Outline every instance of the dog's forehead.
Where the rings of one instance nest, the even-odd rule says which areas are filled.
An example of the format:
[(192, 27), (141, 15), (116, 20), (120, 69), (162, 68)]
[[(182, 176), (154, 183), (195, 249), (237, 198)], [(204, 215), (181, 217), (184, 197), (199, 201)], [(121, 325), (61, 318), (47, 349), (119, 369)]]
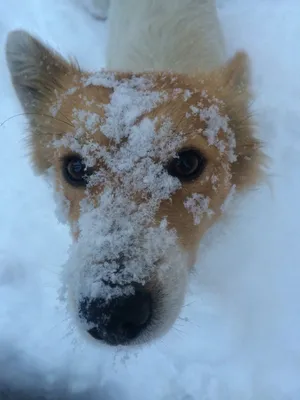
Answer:
[[(215, 98), (211, 98), (206, 90), (200, 87), (196, 87), (185, 77), (168, 74), (155, 75), (150, 73), (143, 76), (107, 73), (101, 73), (82, 77), (80, 82), (67, 90), (59, 100), (60, 104), (60, 111), (77, 124), (83, 125), (87, 132), (92, 131), (96, 134), (96, 127), (99, 134), (95, 135), (94, 139), (103, 143), (108, 143), (108, 139), (119, 139), (125, 127), (136, 125), (146, 118), (156, 120), (156, 127), (161, 125), (165, 119), (169, 119), (175, 127), (173, 134), (178, 129), (183, 128), (187, 130), (197, 128), (206, 123), (204, 118), (193, 118), (198, 112), (211, 106), (219, 106), (221, 102)], [(109, 119), (114, 119), (114, 135), (105, 133), (99, 128)]]
[[(228, 118), (224, 112), (224, 105), (221, 99), (209, 95), (209, 90), (205, 90), (205, 82), (191, 83), (188, 77), (169, 74), (155, 74), (131, 75), (103, 72), (96, 74), (92, 74), (81, 77), (80, 81), (66, 92), (59, 101), (60, 111), (63, 115), (67, 115), (73, 126), (73, 130), (68, 136), (69, 149), (76, 152), (76, 148), (96, 155), (100, 147), (116, 150), (126, 146), (127, 155), (140, 158), (147, 154), (164, 161), (173, 155), (184, 142), (188, 146), (194, 146), (202, 149), (208, 157), (214, 159), (219, 156), (220, 150), (223, 154), (228, 141), (234, 142), (233, 134), (228, 127)], [(66, 140), (63, 147), (68, 148)]]

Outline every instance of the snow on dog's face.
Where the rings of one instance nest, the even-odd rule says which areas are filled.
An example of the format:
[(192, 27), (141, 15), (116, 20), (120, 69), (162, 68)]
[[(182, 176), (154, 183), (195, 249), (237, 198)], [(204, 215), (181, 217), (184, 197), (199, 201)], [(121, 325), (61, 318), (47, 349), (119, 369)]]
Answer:
[(248, 108), (249, 95), (247, 89), (247, 56), (240, 52), (224, 67), (209, 74), (192, 77), (167, 73), (152, 73), (138, 74), (106, 72), (88, 73), (65, 61), (24, 32), (12, 32), (7, 42), (7, 58), (16, 92), (30, 120), (31, 130), (29, 137), (35, 169), (41, 173), (54, 172), (57, 196), (72, 230), (74, 241), (64, 273), (68, 296), (79, 325), (94, 338), (112, 345), (142, 343), (161, 335), (169, 329), (179, 314), (185, 294), (188, 272), (193, 266), (201, 237), (222, 213), (226, 199), (234, 191), (239, 191), (256, 183), (260, 176), (263, 159), (259, 141), (254, 138)]

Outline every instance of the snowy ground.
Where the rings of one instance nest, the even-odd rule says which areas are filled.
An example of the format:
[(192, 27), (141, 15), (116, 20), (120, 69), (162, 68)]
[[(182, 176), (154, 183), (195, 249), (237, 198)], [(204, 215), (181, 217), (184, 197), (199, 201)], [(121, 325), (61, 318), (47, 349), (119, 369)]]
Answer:
[[(270, 179), (271, 185), (250, 194), (236, 209), (234, 217), (215, 229), (201, 248), (197, 273), (192, 276), (191, 293), (186, 301), (182, 317), (171, 332), (159, 342), (147, 348), (126, 353), (93, 346), (72, 335), (65, 315), (56, 300), (61, 265), (65, 260), (70, 239), (66, 228), (56, 223), (54, 202), (46, 183), (32, 174), (23, 140), (25, 122), (23, 116), (9, 119), (22, 111), (13, 92), (4, 58), (3, 46), (7, 32), (13, 28), (22, 27), (38, 35), (63, 53), (75, 55), (83, 67), (96, 68), (104, 65), (103, 53), (106, 39), (106, 25), (95, 20), (69, 0), (1, 0), (0, 5), (0, 51), (1, 93), (0, 122), (7, 121), (1, 125), (0, 268), (0, 356), (1, 380), (14, 380), (16, 384), (28, 379), (31, 369), (38, 368), (50, 379), (50, 385), (65, 376), (80, 389), (97, 386), (106, 400), (275, 400), (300, 399), (300, 259), (299, 251), (300, 128), (300, 5), (299, 0), (219, 0), (220, 14), (226, 35), (230, 55), (236, 48), (247, 48), (253, 61), (253, 78), (256, 96), (254, 107), (262, 137), (267, 143), (273, 162)], [(25, 363), (19, 364), (20, 357)]]

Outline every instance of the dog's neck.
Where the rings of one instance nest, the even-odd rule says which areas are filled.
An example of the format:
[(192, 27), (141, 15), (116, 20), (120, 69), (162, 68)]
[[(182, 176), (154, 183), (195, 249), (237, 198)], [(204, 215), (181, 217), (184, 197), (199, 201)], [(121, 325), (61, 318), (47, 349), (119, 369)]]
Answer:
[(107, 69), (137, 72), (142, 72), (146, 70), (171, 70), (178, 73), (192, 73), (198, 70), (204, 72), (214, 69), (224, 62), (224, 45), (214, 0), (154, 0), (150, 2), (146, 0), (127, 0), (122, 3), (118, 0), (112, 0), (109, 22), (110, 28), (109, 41), (107, 49)]

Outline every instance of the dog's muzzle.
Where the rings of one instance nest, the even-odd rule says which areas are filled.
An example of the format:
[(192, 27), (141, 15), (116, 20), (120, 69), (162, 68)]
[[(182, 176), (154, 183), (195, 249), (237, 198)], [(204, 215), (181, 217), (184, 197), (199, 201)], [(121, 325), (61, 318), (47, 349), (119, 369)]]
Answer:
[(88, 326), (87, 331), (94, 339), (105, 342), (110, 345), (125, 345), (138, 338), (147, 328), (151, 324), (153, 300), (150, 292), (145, 289), (145, 287), (139, 285), (135, 287), (134, 293), (113, 298), (110, 300), (103, 300), (103, 298), (84, 298), (79, 304), (79, 314), (81, 318)]
[[(155, 226), (146, 220), (144, 208), (137, 208), (136, 212), (128, 212), (121, 207), (127, 202), (122, 197), (112, 211), (106, 213), (106, 208), (93, 208), (82, 214), (79, 223), (80, 236), (73, 246), (64, 270), (65, 287), (79, 327), (97, 341), (111, 345), (137, 345), (148, 342), (164, 334), (172, 325), (177, 317), (183, 302), (187, 279), (186, 256), (178, 244), (176, 232), (169, 230), (165, 219)], [(115, 203), (109, 198), (104, 201), (107, 207)], [(112, 212), (118, 215), (117, 221), (115, 215), (111, 217)], [(151, 215), (150, 211), (146, 216)]]

